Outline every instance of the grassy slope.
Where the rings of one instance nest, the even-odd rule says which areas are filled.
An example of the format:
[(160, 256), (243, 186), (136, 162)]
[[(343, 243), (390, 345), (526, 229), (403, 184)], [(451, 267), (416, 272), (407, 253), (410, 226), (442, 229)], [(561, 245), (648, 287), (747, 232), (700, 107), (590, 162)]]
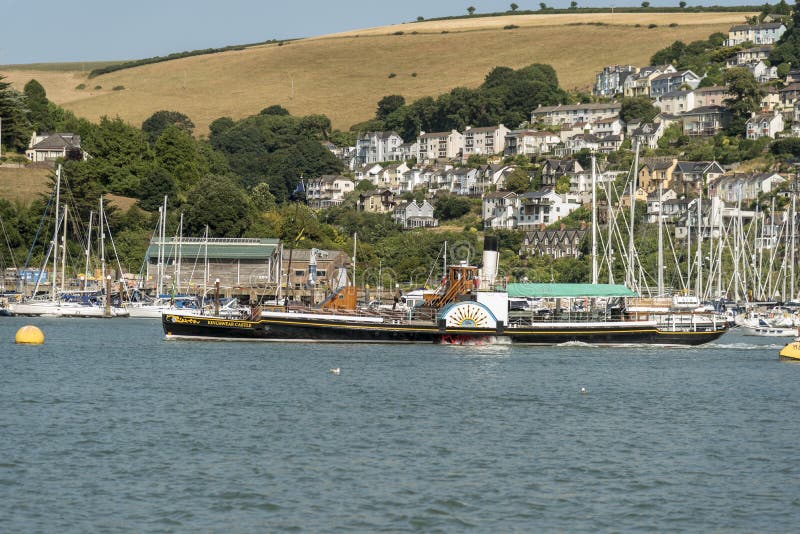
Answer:
[[(20, 88), (32, 77), (42, 82), (50, 99), (94, 121), (103, 115), (117, 115), (137, 125), (155, 111), (163, 109), (185, 112), (195, 123), (199, 134), (205, 134), (209, 123), (220, 116), (240, 117), (256, 113), (268, 105), (281, 104), (295, 114), (323, 113), (332, 119), (335, 127), (344, 128), (373, 116), (376, 102), (387, 94), (402, 94), (409, 101), (425, 95), (437, 95), (456, 86), (478, 86), (491, 67), (503, 65), (515, 68), (536, 62), (553, 64), (564, 88), (589, 88), (596, 72), (605, 65), (619, 63), (646, 64), (652, 53), (677, 39), (690, 42), (743, 21), (746, 13), (620, 13), (614, 14), (525, 15), (422, 22), (368, 29), (295, 41), (284, 46), (266, 45), (243, 50), (188, 58), (126, 70), (87, 80), (81, 71), (40, 70), (15, 67), (0, 70)], [(83, 81), (89, 88), (81, 91), (74, 88)], [(606, 22), (608, 26), (585, 25), (589, 22)], [(512, 30), (501, 29), (510, 23), (520, 27)], [(119, 85), (126, 87), (122, 92), (110, 90)], [(647, 29), (649, 23), (659, 24), (657, 28)]]
[(48, 193), (50, 189), (50, 182), (47, 178), (54, 173), (52, 169), (40, 167), (19, 168), (7, 167), (0, 167), (0, 198), (15, 202), (19, 202), (23, 204), (28, 204), (44, 193)]

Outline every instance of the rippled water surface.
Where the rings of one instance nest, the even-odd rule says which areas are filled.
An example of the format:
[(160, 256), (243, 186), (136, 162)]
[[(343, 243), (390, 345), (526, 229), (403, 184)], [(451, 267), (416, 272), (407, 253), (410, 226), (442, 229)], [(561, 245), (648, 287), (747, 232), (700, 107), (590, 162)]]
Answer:
[[(93, 320), (0, 318), (0, 530), (9, 532), (164, 531), (464, 531), (697, 531), (790, 532), (800, 525), (800, 366), (778, 361), (779, 342), (729, 333), (715, 344), (701, 348), (485, 347), (239, 343), (163, 341), (158, 320)], [(17, 346), (13, 342), (15, 331), (27, 322), (39, 325), (47, 336), (44, 346)]]

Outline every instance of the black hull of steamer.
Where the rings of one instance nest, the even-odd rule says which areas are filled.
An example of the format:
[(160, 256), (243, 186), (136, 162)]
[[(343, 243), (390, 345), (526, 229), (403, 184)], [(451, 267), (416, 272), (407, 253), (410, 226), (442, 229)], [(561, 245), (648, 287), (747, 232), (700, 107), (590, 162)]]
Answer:
[(505, 339), (517, 344), (554, 345), (573, 342), (606, 345), (642, 344), (677, 345), (699, 345), (715, 340), (725, 333), (724, 327), (703, 331), (664, 331), (650, 324), (618, 323), (599, 323), (567, 326), (552, 323), (532, 326), (505, 328), (500, 325), (494, 328), (448, 326), (441, 320), (436, 324), (391, 324), (384, 322), (360, 322), (343, 319), (328, 319), (288, 313), (280, 316), (266, 317), (256, 321), (223, 319), (205, 316), (163, 315), (162, 322), (166, 338), (219, 340), (326, 342), (477, 344), (495, 342), (499, 339)]

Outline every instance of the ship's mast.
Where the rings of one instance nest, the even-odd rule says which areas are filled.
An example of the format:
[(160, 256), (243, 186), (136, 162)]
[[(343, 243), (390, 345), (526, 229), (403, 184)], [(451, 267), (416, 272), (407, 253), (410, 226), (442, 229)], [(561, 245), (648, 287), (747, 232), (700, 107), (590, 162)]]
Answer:
[(592, 189), (592, 248), (591, 252), (592, 258), (592, 283), (596, 285), (598, 282), (598, 271), (597, 248), (597, 213), (596, 182), (596, 159), (594, 154), (591, 155), (591, 173), (592, 181), (591, 185)]
[(639, 144), (637, 141), (635, 152), (634, 165), (632, 174), (630, 194), (630, 211), (629, 230), (628, 253), (628, 262), (626, 280), (626, 284), (629, 288), (633, 287), (635, 279), (634, 278), (635, 274), (634, 263), (635, 258), (634, 247), (634, 228), (635, 206), (635, 195), (637, 186), (638, 170)]

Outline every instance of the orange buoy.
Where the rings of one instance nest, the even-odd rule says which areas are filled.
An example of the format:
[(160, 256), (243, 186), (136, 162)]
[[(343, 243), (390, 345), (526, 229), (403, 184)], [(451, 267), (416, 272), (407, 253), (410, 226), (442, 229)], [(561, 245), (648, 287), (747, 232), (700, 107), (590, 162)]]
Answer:
[(18, 344), (26, 344), (39, 345), (44, 343), (44, 334), (38, 327), (31, 325), (27, 325), (20, 328), (17, 332), (15, 338), (15, 342)]

